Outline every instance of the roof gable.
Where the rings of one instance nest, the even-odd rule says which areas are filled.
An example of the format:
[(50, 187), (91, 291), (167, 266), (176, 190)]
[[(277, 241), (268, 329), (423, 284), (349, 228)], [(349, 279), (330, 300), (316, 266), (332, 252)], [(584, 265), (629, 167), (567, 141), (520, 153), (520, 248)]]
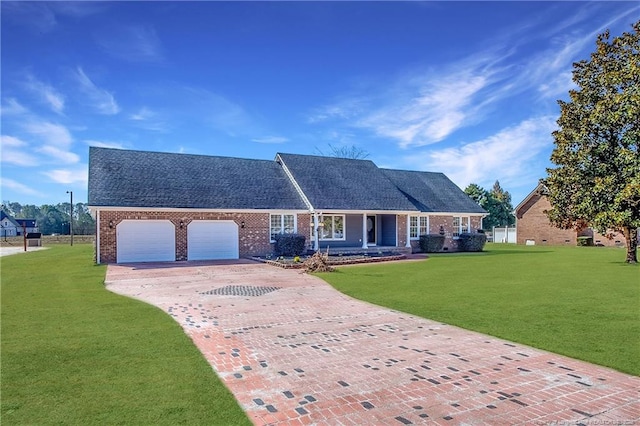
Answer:
[(443, 173), (412, 171), (385, 169), (381, 169), (382, 171), (411, 202), (422, 212), (464, 213), (483, 214), (488, 214), (485, 210), (475, 202), (457, 186)]
[(546, 186), (541, 182), (532, 191), (515, 207), (514, 211), (517, 218), (521, 218), (538, 200), (547, 194), (548, 190)]
[(403, 195), (372, 161), (340, 158), (279, 153), (277, 157), (291, 174), (294, 179), (313, 207), (318, 210), (376, 210), (399, 211), (415, 211), (416, 207)]
[(224, 157), (125, 150), (91, 147), (89, 155), (89, 186), (88, 201), (91, 206), (171, 208), (252, 209), (305, 209), (305, 205), (280, 166), (272, 161), (243, 159)]

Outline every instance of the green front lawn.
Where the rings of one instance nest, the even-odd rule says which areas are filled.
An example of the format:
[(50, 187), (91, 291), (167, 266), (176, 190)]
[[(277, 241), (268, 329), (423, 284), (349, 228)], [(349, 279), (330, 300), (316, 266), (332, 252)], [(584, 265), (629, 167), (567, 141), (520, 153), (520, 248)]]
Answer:
[(340, 291), (356, 298), (423, 317), (477, 331), (606, 366), (640, 376), (640, 267), (624, 263), (625, 249), (593, 247), (533, 247), (502, 244), (488, 244), (483, 253), (437, 254), (424, 261), (344, 267), (333, 273), (318, 274)]
[(249, 425), (249, 420), (200, 353), (175, 321), (155, 307), (105, 291), (103, 283), (106, 267), (92, 265), (92, 245), (78, 245), (73, 247), (57, 246), (44, 251), (1, 257), (1, 424), (192, 424)]

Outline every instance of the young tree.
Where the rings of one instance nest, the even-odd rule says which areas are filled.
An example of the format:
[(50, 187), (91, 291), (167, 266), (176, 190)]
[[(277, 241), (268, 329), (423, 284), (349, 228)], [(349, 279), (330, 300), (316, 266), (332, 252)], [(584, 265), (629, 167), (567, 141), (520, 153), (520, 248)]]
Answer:
[(499, 182), (497, 179), (489, 194), (491, 201), (493, 201), (490, 212), (500, 226), (510, 226), (515, 224), (515, 217), (513, 214), (513, 207), (511, 203), (511, 196), (509, 192), (502, 189)]
[(637, 263), (637, 231), (640, 223), (640, 20), (632, 25), (633, 30), (611, 40), (608, 30), (597, 37), (596, 48), (589, 59), (574, 63), (573, 80), (577, 88), (569, 91), (570, 102), (559, 101), (561, 113), (557, 122), (560, 128), (553, 133), (555, 147), (550, 158), (557, 167), (547, 169), (548, 176), (544, 182), (549, 191), (549, 197), (552, 207), (547, 213), (551, 222), (563, 229), (578, 229), (588, 224), (604, 234), (611, 231), (622, 232), (626, 240), (627, 249), (626, 262)]
[(477, 203), (487, 211), (489, 215), (483, 219), (483, 228), (488, 231), (496, 227), (513, 225), (515, 222), (515, 218), (512, 213), (513, 209), (511, 202), (511, 196), (509, 192), (502, 189), (498, 181), (496, 181), (491, 191), (488, 191), (474, 183), (467, 186), (464, 191), (468, 195)]

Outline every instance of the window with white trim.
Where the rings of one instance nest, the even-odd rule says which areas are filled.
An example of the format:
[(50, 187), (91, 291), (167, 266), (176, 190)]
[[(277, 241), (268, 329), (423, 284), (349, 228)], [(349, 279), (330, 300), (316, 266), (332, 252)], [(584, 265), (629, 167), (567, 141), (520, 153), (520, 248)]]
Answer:
[(459, 238), (460, 234), (469, 232), (469, 217), (461, 216), (453, 217), (453, 238)]
[(428, 234), (428, 216), (410, 216), (410, 225), (409, 227), (410, 239), (419, 239), (420, 236)]
[(271, 242), (275, 242), (275, 236), (279, 234), (291, 234), (296, 232), (296, 219), (295, 215), (291, 214), (270, 214), (270, 236)]
[(321, 225), (319, 235), (320, 240), (345, 240), (345, 232), (344, 228), (345, 220), (345, 215), (321, 215), (320, 218), (320, 223)]

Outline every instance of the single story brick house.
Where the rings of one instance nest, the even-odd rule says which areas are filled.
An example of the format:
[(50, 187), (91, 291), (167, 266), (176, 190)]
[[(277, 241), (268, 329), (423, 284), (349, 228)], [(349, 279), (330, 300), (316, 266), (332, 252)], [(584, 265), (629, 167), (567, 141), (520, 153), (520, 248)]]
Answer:
[(515, 211), (517, 231), (517, 244), (544, 245), (576, 245), (578, 236), (591, 236), (595, 245), (612, 246), (625, 246), (626, 241), (623, 235), (619, 233), (614, 233), (612, 238), (608, 238), (591, 228), (587, 228), (579, 232), (572, 229), (567, 230), (558, 228), (551, 224), (544, 211), (551, 209), (551, 205), (546, 196), (546, 187), (541, 182), (521, 203), (516, 206)]
[(418, 248), (419, 235), (444, 232), (448, 250), (457, 250), (456, 238), (462, 232), (476, 232), (487, 213), (443, 174), (378, 168), (373, 161), (278, 153), (274, 161), (198, 155), (137, 151), (91, 147), (89, 154), (88, 205), (96, 220), (96, 263), (226, 259), (269, 254), (273, 251), (274, 236), (281, 233), (298, 233), (306, 236), (309, 250), (361, 251), (382, 250), (409, 252)]

